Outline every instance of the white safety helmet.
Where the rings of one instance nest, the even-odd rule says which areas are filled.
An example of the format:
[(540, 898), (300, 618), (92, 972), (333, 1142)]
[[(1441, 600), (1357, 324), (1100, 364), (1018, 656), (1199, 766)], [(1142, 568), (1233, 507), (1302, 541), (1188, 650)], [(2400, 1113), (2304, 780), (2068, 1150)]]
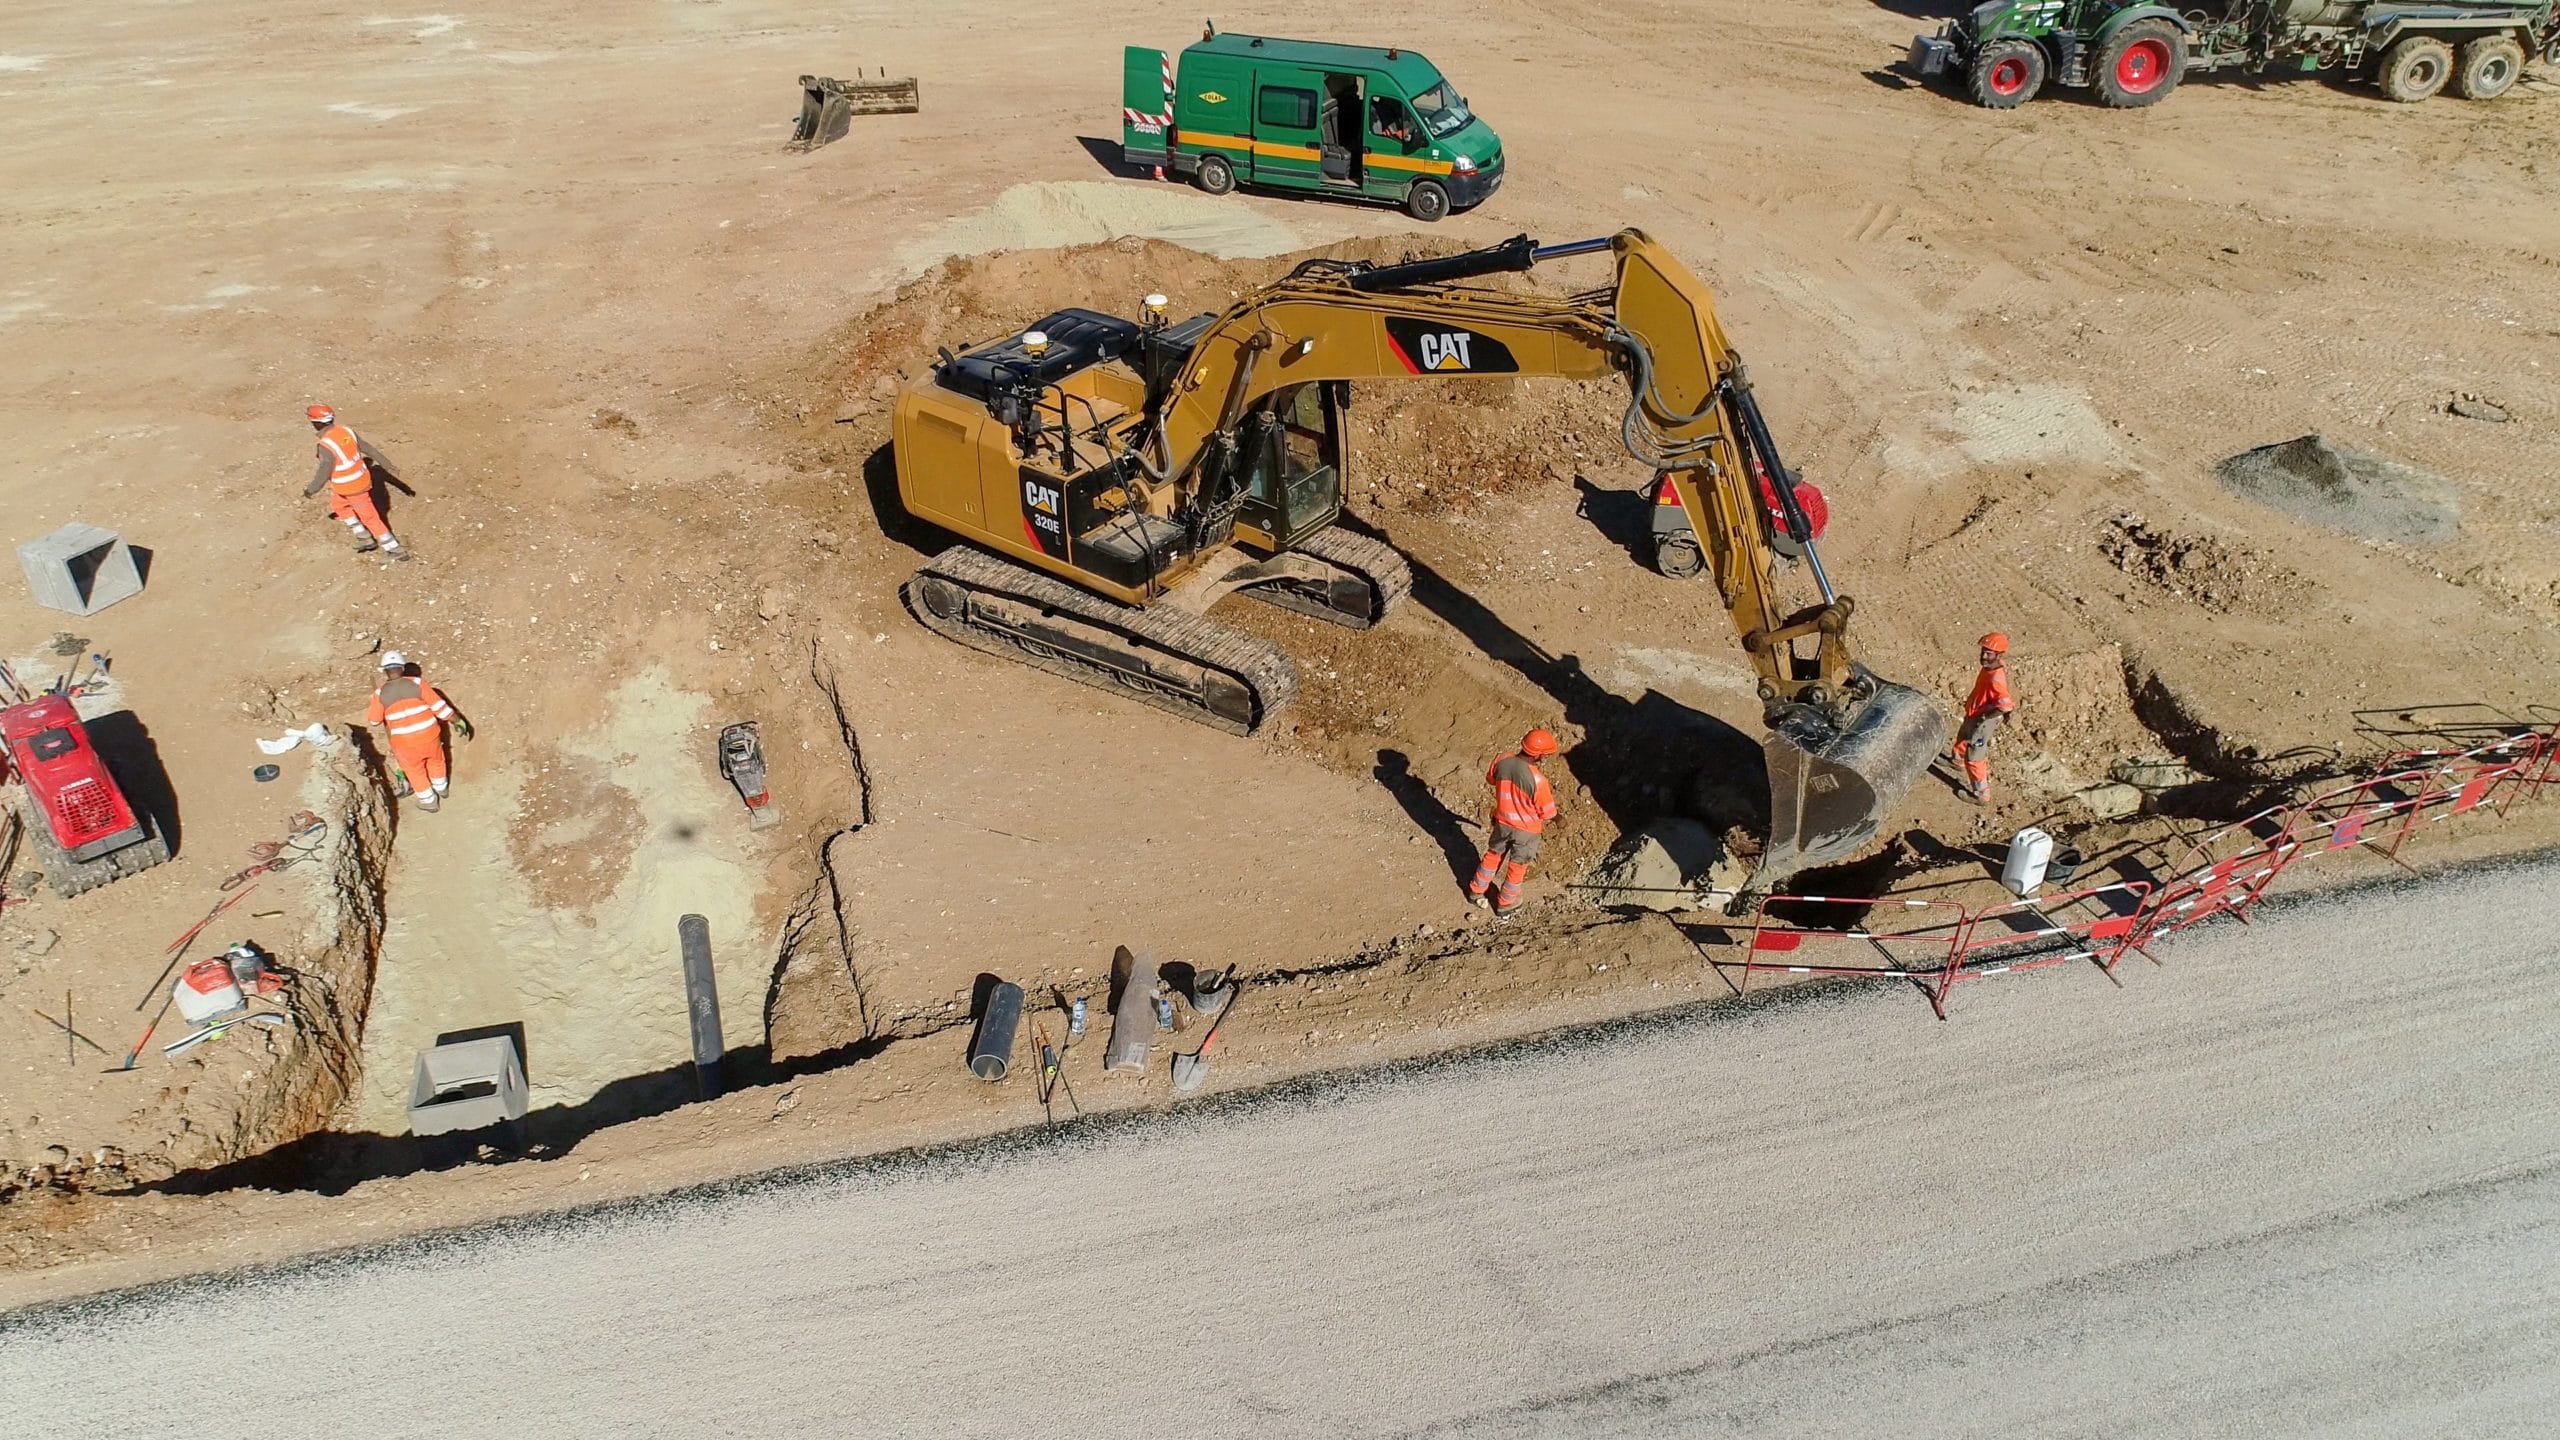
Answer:
[(404, 652), (395, 649), (384, 652), (380, 662), (381, 668), (388, 670), (404, 668), (408, 662)]

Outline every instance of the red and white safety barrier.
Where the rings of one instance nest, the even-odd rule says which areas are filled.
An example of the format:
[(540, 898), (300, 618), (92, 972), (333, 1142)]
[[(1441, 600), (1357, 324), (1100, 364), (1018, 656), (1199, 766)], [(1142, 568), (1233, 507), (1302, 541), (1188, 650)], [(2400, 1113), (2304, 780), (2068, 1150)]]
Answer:
[(2155, 886), (2148, 881), (2123, 881), (2055, 894), (2024, 898), (1975, 910), (1967, 917), (1963, 934), (1933, 995), (1933, 1005), (1943, 1019), (1950, 992), (1958, 981), (2029, 971), (2081, 959), (2093, 960), (2110, 975), (2133, 940)]
[[(1924, 985), (1942, 974), (1962, 941), (1967, 913), (1962, 904), (1892, 897), (1831, 897), (1808, 895), (1768, 895), (1759, 900), (1747, 946), (1740, 991), (1746, 995), (1755, 972), (1879, 979), (1907, 979)], [(1859, 907), (1873, 920), (1911, 922), (1897, 929), (1877, 930), (1866, 924), (1839, 929), (1798, 926), (1775, 920), (1767, 913), (1772, 905), (1806, 904)]]

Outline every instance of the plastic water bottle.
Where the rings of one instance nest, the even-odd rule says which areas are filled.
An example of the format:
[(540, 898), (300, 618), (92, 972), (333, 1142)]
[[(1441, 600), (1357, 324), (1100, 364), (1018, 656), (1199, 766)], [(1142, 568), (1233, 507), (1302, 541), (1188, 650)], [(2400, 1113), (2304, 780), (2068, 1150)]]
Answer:
[(1162, 994), (1157, 994), (1151, 998), (1159, 1030), (1168, 1033), (1174, 1029), (1175, 1021), (1174, 1008), (1169, 998)]
[(1067, 1031), (1067, 1038), (1070, 1043), (1084, 1035), (1087, 1029), (1087, 1000), (1079, 995), (1072, 1000), (1069, 1012)]

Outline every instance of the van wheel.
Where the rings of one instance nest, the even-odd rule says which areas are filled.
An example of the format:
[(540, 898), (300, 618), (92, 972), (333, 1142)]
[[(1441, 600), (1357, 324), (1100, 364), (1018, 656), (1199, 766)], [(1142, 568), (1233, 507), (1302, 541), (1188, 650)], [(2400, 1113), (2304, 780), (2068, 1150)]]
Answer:
[(2394, 44), (2382, 61), (2378, 78), (2383, 95), (2394, 102), (2415, 103), (2432, 97), (2443, 89), (2453, 72), (2452, 49), (2443, 41), (2429, 36), (2413, 36)]
[(1404, 209), (1412, 218), (1426, 222), (1438, 222), (1449, 213), (1450, 203), (1447, 191), (1435, 181), (1421, 180), (1411, 184), (1404, 201)]
[(2461, 47), (2454, 85), (2461, 98), (2473, 100), (2493, 100), (2508, 91), (2521, 75), (2525, 59), (2523, 48), (2511, 36), (2499, 35), (2471, 40)]
[(1198, 185), (1205, 192), (1214, 196), (1222, 196), (1231, 193), (1235, 188), (1235, 177), (1230, 162), (1215, 154), (1204, 156), (1199, 164), (1196, 175)]

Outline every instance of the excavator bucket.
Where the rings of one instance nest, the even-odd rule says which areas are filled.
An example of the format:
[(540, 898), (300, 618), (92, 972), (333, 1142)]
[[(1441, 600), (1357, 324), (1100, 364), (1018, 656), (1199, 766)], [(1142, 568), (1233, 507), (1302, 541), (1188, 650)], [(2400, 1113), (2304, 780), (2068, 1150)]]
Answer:
[(1923, 776), (1946, 743), (1946, 721), (1937, 706), (1917, 690), (1876, 679), (1871, 697), (1839, 727), (1808, 707), (1791, 707), (1772, 727), (1764, 743), (1771, 798), (1771, 832), (1751, 888), (1763, 893), (1773, 890), (1798, 871), (1846, 857), (1868, 843), (1908, 790)]
[(813, 150), (847, 135), (853, 116), (868, 114), (911, 113), (921, 108), (918, 90), (914, 77), (891, 78), (882, 76), (849, 80), (806, 75), (799, 77), (803, 95), (802, 109), (787, 149)]

